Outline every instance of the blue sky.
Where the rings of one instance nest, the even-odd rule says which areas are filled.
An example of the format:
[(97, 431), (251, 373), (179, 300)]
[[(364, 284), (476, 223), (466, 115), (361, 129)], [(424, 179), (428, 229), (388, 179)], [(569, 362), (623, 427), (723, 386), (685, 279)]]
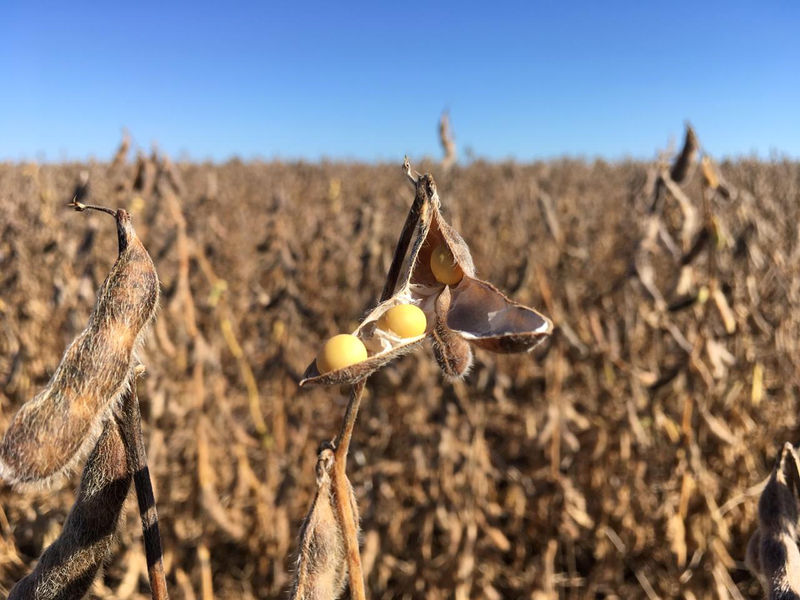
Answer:
[(435, 125), (442, 110), (448, 107), (461, 155), (467, 147), (479, 158), (527, 160), (565, 155), (650, 158), (673, 137), (680, 138), (683, 122), (690, 119), (706, 149), (717, 157), (757, 153), (766, 159), (774, 152), (800, 158), (800, 2), (541, 2), (343, 3), (259, 2), (47, 2), (7, 0), (0, 6), (0, 160), (109, 158), (126, 126), (137, 145), (148, 149), (153, 142), (175, 157), (223, 160), (235, 155), (246, 158), (397, 160), (403, 156), (440, 155)]

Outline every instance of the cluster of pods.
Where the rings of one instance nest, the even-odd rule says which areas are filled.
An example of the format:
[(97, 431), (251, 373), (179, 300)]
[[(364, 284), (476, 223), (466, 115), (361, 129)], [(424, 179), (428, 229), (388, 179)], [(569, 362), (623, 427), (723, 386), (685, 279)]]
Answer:
[(336, 335), (325, 343), (317, 357), (307, 368), (300, 384), (351, 384), (360, 381), (395, 358), (412, 350), (427, 337), (431, 339), (436, 360), (446, 375), (453, 378), (464, 377), (472, 363), (472, 346), (500, 353), (529, 351), (553, 331), (551, 321), (535, 310), (512, 301), (491, 284), (476, 278), (474, 264), (468, 247), (459, 233), (444, 220), (440, 211), (440, 202), (434, 179), (428, 174), (411, 178), (415, 185), (416, 195), (406, 226), (413, 225), (407, 256), (402, 234), (395, 257), (397, 273), (393, 286), (384, 293), (385, 299), (372, 309), (352, 333)]

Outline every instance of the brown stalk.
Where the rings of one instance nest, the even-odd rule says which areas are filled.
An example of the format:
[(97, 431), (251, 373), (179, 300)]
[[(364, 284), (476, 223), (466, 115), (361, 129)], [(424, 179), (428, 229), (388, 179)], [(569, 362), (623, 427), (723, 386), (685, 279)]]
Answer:
[(346, 467), (347, 455), (366, 381), (365, 379), (353, 385), (343, 422), (339, 433), (335, 441), (335, 456), (332, 480), (337, 511), (343, 534), (347, 559), (350, 594), (354, 600), (366, 600), (358, 539), (358, 529), (350, 500), (350, 486), (346, 474)]
[[(117, 418), (128, 458), (129, 468), (133, 476), (142, 526), (144, 547), (151, 590), (153, 600), (168, 600), (163, 561), (163, 556), (159, 531), (157, 509), (148, 467), (141, 423), (141, 415), (136, 388), (135, 376), (131, 386), (131, 392), (125, 396), (123, 405)], [(137, 368), (138, 373), (144, 372), (142, 368)]]
[[(335, 442), (334, 464), (332, 480), (337, 511), (343, 534), (347, 558), (350, 595), (354, 600), (366, 600), (358, 538), (358, 528), (350, 499), (351, 495), (350, 486), (346, 474), (346, 460), (367, 378), (353, 385), (343, 421)], [(393, 258), (379, 302), (384, 302), (393, 294), (405, 255), (409, 247), (413, 233), (421, 217), (429, 208), (427, 195), (417, 194), (404, 224)], [(402, 167), (410, 180), (416, 184), (416, 179), (412, 174), (407, 156)]]
[(72, 208), (79, 212), (89, 209), (90, 210), (94, 210), (106, 213), (116, 218), (117, 214), (117, 211), (103, 206), (91, 205), (85, 204), (79, 201), (76, 194), (76, 196), (69, 204), (68, 202), (68, 207)]
[(450, 123), (448, 111), (444, 111), (441, 116), (439, 124), (439, 132), (440, 142), (444, 153), (444, 157), (442, 161), (442, 169), (447, 170), (456, 162), (457, 158), (456, 146), (454, 140)]

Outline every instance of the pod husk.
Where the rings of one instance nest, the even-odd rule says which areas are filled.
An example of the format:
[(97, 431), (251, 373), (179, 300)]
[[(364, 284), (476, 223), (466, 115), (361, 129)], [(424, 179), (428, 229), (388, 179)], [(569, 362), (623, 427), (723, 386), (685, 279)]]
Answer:
[[(411, 278), (423, 245), (430, 231), (433, 215), (438, 213), (438, 196), (433, 180), (428, 176), (423, 176), (416, 182), (416, 195), (412, 211), (419, 207), (420, 217), (414, 229), (410, 251), (403, 259), (396, 284), (391, 297), (387, 300), (378, 304), (362, 321), (352, 334), (362, 340), (367, 347), (368, 359), (344, 368), (320, 374), (315, 359), (308, 365), (300, 382), (299, 386), (317, 385), (353, 384), (367, 377), (380, 368), (398, 357), (411, 351), (424, 339), (425, 334), (414, 338), (400, 339), (387, 334), (383, 340), (393, 342), (390, 348), (385, 348), (369, 355), (374, 346), (372, 339), (377, 329), (375, 325), (382, 315), (394, 305), (412, 302)], [(430, 308), (422, 308), (428, 318), (426, 334), (433, 328), (432, 310), (432, 299)], [(422, 286), (415, 286), (417, 296), (422, 296)], [(420, 305), (422, 301), (413, 303)]]
[(460, 284), (451, 290), (452, 297), (447, 315), (447, 326), (469, 342), (483, 349), (498, 353), (513, 353), (529, 351), (551, 334), (553, 325), (548, 318), (534, 310), (511, 300), (491, 284), (465, 275)]
[(800, 593), (800, 551), (797, 546), (798, 538), (798, 519), (800, 515), (800, 504), (797, 499), (800, 488), (800, 473), (798, 473), (798, 457), (791, 443), (786, 442), (783, 447), (771, 476), (761, 495), (758, 506), (759, 526), (748, 543), (745, 562), (748, 567), (760, 580), (769, 598), (796, 598)]
[[(476, 278), (474, 264), (468, 246), (459, 233), (442, 218), (437, 202), (433, 210), (431, 226), (421, 247), (411, 279), (412, 284), (439, 285), (450, 297), (446, 320), (436, 327), (441, 337), (451, 332), (480, 348), (499, 353), (512, 353), (529, 351), (553, 331), (551, 321), (533, 309), (512, 301), (491, 284)], [(464, 275), (461, 281), (454, 286), (446, 286), (436, 281), (430, 269), (430, 258), (434, 249), (442, 242), (446, 244)], [(472, 362), (461, 349), (453, 348), (453, 353), (466, 371)], [(451, 371), (442, 367), (446, 374), (453, 375)], [(435, 338), (433, 343), (441, 345)]]
[(693, 128), (687, 122), (684, 143), (681, 151), (676, 157), (669, 174), (671, 179), (676, 183), (681, 184), (688, 180), (693, 172), (698, 151), (699, 143), (697, 136)]
[[(463, 340), (484, 349), (501, 353), (528, 352), (552, 332), (552, 323), (537, 311), (512, 301), (490, 284), (476, 278), (473, 260), (466, 242), (442, 217), (435, 183), (429, 174), (417, 179), (415, 205), (420, 207), (420, 217), (415, 228), (410, 252), (403, 260), (392, 296), (372, 310), (353, 333), (367, 345), (368, 359), (345, 368), (320, 374), (314, 360), (307, 368), (299, 385), (330, 384), (352, 384), (365, 378), (394, 359), (413, 350), (425, 336), (400, 340), (376, 328), (375, 323), (391, 306), (410, 302), (420, 307), (427, 317), (426, 335), (432, 338), (436, 359), (447, 376), (456, 378), (465, 375), (472, 363), (472, 351)], [(461, 281), (452, 287), (436, 280), (430, 265), (432, 252), (444, 242), (464, 274)], [(451, 297), (439, 301), (444, 294)], [(380, 347), (374, 342), (377, 334)]]
[(129, 386), (128, 374), (135, 361), (136, 352), (149, 323), (153, 320), (158, 306), (159, 282), (153, 262), (134, 230), (128, 212), (121, 209), (113, 212), (117, 226), (119, 252), (117, 260), (100, 288), (89, 324), (67, 348), (47, 387), (26, 403), (18, 410), (0, 442), (0, 477), (17, 485), (48, 485), (69, 471), (92, 447), (102, 430), (102, 423), (111, 408), (122, 396)]
[(473, 353), (470, 345), (466, 340), (447, 326), (446, 322), (451, 300), (451, 293), (448, 285), (443, 290), (437, 297), (435, 309), (435, 325), (431, 335), (433, 351), (436, 361), (447, 378), (454, 379), (464, 378), (473, 364)]
[[(328, 600), (338, 598), (344, 589), (347, 577), (346, 547), (342, 527), (337, 516), (333, 473), (335, 457), (334, 451), (329, 444), (325, 444), (319, 449), (316, 467), (317, 490), (310, 508), (300, 530), (296, 572), (290, 600)], [(352, 489), (348, 486), (350, 504), (356, 521), (358, 521), (358, 509)]]

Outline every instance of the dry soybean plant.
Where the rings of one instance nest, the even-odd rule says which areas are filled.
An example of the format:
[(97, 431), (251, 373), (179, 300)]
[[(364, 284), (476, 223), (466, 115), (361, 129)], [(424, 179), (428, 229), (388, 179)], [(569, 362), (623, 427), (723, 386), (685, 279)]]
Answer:
[[(655, 390), (683, 378), (696, 380), (698, 388), (705, 387), (710, 397), (721, 389), (736, 390), (742, 383), (726, 384), (726, 374), (736, 361), (729, 348), (735, 343), (734, 335), (747, 325), (732, 306), (725, 291), (724, 274), (720, 266), (723, 251), (731, 246), (731, 235), (717, 213), (716, 201), (737, 201), (737, 214), (746, 222), (754, 223), (763, 220), (755, 216), (755, 200), (750, 193), (738, 190), (725, 180), (709, 155), (704, 153), (698, 161), (701, 145), (693, 128), (687, 125), (683, 147), (670, 167), (662, 163), (653, 179), (651, 208), (643, 237), (635, 252), (634, 265), (628, 274), (634, 274), (653, 299), (657, 315), (652, 320), (654, 327), (666, 331), (686, 355), (650, 386)], [(746, 565), (761, 583), (769, 599), (800, 599), (800, 551), (797, 544), (800, 527), (800, 478), (797, 452), (788, 441), (783, 447), (758, 503), (758, 526), (747, 546)], [(693, 398), (685, 390), (684, 423), (691, 423), (691, 402), (697, 402), (700, 415), (717, 438), (730, 445), (737, 442), (727, 423), (712, 412), (710, 399), (702, 397)], [(682, 525), (681, 508), (672, 519), (668, 537), (672, 551), (681, 563), (686, 563), (687, 533)], [(700, 482), (709, 477), (700, 460), (703, 453), (693, 435), (685, 435), (689, 450), (688, 466)], [(702, 176), (702, 199), (695, 202), (683, 189), (699, 162)], [(753, 381), (750, 402), (757, 407), (762, 399), (763, 367), (757, 361), (753, 367)], [(677, 315), (688, 309), (696, 309), (703, 317), (694, 326), (683, 331), (677, 325)], [(713, 573), (719, 589), (733, 586), (726, 570), (714, 568)], [(753, 297), (759, 293), (754, 279), (748, 276), (747, 291)], [(675, 200), (680, 218), (670, 218), (668, 200)], [(740, 254), (749, 249), (741, 240), (733, 250)], [(718, 526), (720, 539), (727, 537), (727, 527)], [(753, 318), (759, 328), (765, 329), (759, 314)], [(726, 551), (718, 550), (716, 560), (722, 563)], [(664, 249), (669, 261), (656, 262)], [(751, 249), (751, 258), (759, 258)]]
[(315, 360), (307, 368), (300, 385), (325, 384), (352, 384), (352, 392), (339, 434), (334, 441), (321, 443), (316, 467), (317, 491), (301, 530), (296, 572), (292, 598), (306, 600), (338, 597), (343, 591), (347, 572), (351, 597), (360, 600), (365, 598), (358, 541), (358, 509), (346, 471), (347, 453), (367, 378), (378, 369), (430, 338), (438, 365), (449, 379), (464, 378), (472, 363), (472, 346), (500, 353), (528, 352), (552, 333), (552, 323), (537, 311), (512, 301), (489, 283), (476, 278), (472, 257), (464, 240), (442, 217), (437, 188), (432, 175), (413, 173), (407, 158), (402, 168), (415, 189), (415, 197), (401, 233), (379, 302), (367, 315), (352, 334), (341, 334), (329, 339)]
[(51, 486), (69, 473), (88, 453), (76, 501), (57, 540), (44, 551), (34, 571), (13, 588), (9, 598), (43, 600), (80, 598), (87, 592), (101, 566), (110, 554), (113, 538), (131, 480), (135, 482), (153, 598), (167, 598), (162, 562), (156, 509), (143, 446), (136, 380), (145, 368), (138, 364), (137, 349), (157, 310), (160, 286), (153, 262), (135, 232), (127, 211), (83, 204), (76, 197), (70, 206), (79, 211), (90, 209), (110, 214), (116, 221), (119, 252), (116, 261), (100, 289), (88, 325), (68, 347), (47, 386), (16, 413), (0, 444), (0, 476), (20, 488)]
[(800, 503), (797, 498), (800, 493), (800, 477), (798, 456), (791, 444), (787, 442), (782, 448), (772, 473), (760, 498), (758, 509), (759, 525), (748, 544), (746, 558), (746, 564), (753, 574), (760, 580), (769, 600), (787, 600), (800, 598), (800, 551), (798, 547), (798, 520), (800, 516)]
[(448, 111), (444, 111), (440, 117), (439, 126), (439, 137), (444, 156), (441, 162), (441, 168), (445, 171), (449, 170), (457, 160), (457, 152), (449, 117)]

